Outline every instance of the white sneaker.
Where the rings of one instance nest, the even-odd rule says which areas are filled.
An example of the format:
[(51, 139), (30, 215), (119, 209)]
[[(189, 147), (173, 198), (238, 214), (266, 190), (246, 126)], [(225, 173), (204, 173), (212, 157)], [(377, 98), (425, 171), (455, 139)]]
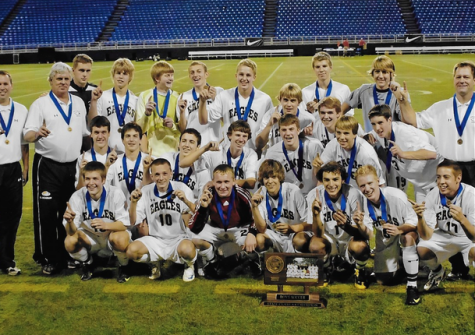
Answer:
[(21, 274), (21, 269), (14, 267), (10, 267), (6, 269), (6, 273), (11, 276), (16, 276), (20, 274)]
[(148, 279), (155, 280), (159, 278), (160, 278), (161, 274), (161, 268), (160, 270), (161, 265), (160, 262), (156, 262), (151, 264), (151, 273)]
[(424, 289), (425, 291), (429, 291), (437, 288), (440, 284), (440, 283), (444, 278), (445, 270), (442, 266), (442, 268), (439, 272), (435, 272), (431, 271), (428, 278), (428, 282), (424, 285)]
[(183, 275), (183, 281), (186, 282), (190, 282), (194, 280), (195, 278), (194, 266), (192, 263), (189, 267), (185, 268)]

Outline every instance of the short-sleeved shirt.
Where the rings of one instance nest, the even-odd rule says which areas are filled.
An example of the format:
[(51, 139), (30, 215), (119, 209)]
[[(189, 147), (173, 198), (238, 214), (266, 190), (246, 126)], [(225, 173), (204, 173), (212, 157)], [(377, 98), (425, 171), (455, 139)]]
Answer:
[[(77, 186), (79, 179), (81, 171), (81, 168), (80, 168), (83, 157), (82, 153), (77, 159), (76, 170), (75, 181), (75, 185)], [(100, 154), (96, 152), (95, 154), (96, 158), (96, 161), (100, 162), (105, 165), (108, 154), (107, 153), (103, 155)], [(84, 159), (88, 162), (90, 162), (94, 160), (92, 156), (91, 150), (89, 150), (84, 153)]]
[(0, 105), (0, 112), (4, 121), (7, 126), (11, 115), (11, 108), (13, 103), (14, 112), (12, 122), (8, 134), (4, 133), (0, 135), (0, 165), (18, 162), (22, 157), (21, 145), (26, 143), (23, 137), (23, 128), (27, 118), (28, 111), (24, 105), (15, 102), (10, 98), (10, 103), (6, 106)]
[[(313, 132), (311, 137), (318, 139), (322, 144), (325, 148), (329, 142), (335, 138), (336, 138), (336, 134), (334, 133), (329, 132), (325, 127), (323, 123), (319, 119), (314, 121), (313, 128)], [(358, 130), (357, 135), (361, 137), (364, 135), (364, 132), (361, 126), (362, 125), (358, 125)]]
[[(346, 101), (351, 92), (348, 86), (338, 82), (331, 80), (332, 88), (331, 92), (329, 96), (337, 98), (342, 104)], [(316, 86), (317, 82), (313, 82), (312, 84), (302, 89), (302, 93), (303, 103), (306, 106), (307, 103), (316, 99)], [(328, 89), (324, 89), (319, 87), (319, 95), (321, 101), (326, 95)], [(319, 120), (318, 112), (315, 117)]]

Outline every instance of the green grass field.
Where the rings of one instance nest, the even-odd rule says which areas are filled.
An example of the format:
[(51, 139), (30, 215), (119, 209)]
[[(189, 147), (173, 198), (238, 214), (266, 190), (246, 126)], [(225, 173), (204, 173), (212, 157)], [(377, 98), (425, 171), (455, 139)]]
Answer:
[[(276, 290), (274, 286), (265, 286), (262, 281), (243, 276), (221, 281), (212, 281), (199, 278), (190, 283), (182, 282), (180, 269), (168, 279), (152, 282), (146, 276), (134, 277), (126, 284), (117, 284), (114, 273), (107, 271), (101, 277), (82, 283), (78, 275), (72, 271), (46, 278), (32, 259), (34, 245), (31, 182), (24, 189), (24, 210), (16, 245), (16, 260), (23, 273), (18, 277), (0, 276), (0, 334), (251, 334), (474, 334), (474, 281), (444, 282), (442, 290), (429, 294), (424, 294), (422, 303), (417, 306), (405, 307), (405, 285), (388, 287), (375, 284), (363, 292), (355, 290), (351, 281), (334, 283), (326, 288), (317, 290), (328, 300), (328, 309), (258, 307), (265, 293)], [(453, 96), (452, 67), (460, 60), (473, 59), (473, 55), (404, 55), (391, 57), (396, 63), (397, 82), (407, 82), (415, 110), (420, 111), (437, 101)], [(254, 59), (258, 65), (256, 86), (274, 98), (282, 85), (288, 82), (295, 82), (303, 88), (315, 80), (310, 57)], [(0, 65), (0, 69), (8, 70), (12, 75), (14, 83), (13, 98), (28, 107), (40, 94), (49, 90), (47, 78), (51, 64), (32, 64), (28, 65)], [(333, 78), (348, 85), (352, 90), (373, 80), (366, 74), (374, 56), (334, 58)], [(236, 84), (234, 77), (237, 60), (206, 60), (210, 73), (209, 84), (229, 88)], [(136, 74), (130, 88), (137, 94), (153, 85), (149, 72), (152, 61), (135, 62)], [(175, 91), (182, 92), (192, 87), (187, 75), (188, 61), (172, 61), (175, 71)], [(112, 62), (95, 62), (91, 82), (98, 83), (101, 79), (105, 90), (112, 86), (109, 73)], [(30, 163), (35, 149), (30, 146)], [(302, 289), (288, 287), (291, 292)]]

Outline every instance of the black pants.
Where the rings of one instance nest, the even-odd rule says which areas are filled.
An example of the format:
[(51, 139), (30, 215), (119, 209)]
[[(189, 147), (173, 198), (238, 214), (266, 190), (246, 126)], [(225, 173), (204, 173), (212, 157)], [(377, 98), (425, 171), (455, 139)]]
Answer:
[(66, 232), (62, 222), (67, 203), (75, 190), (74, 184), (75, 180), (76, 161), (65, 163), (59, 163), (35, 153), (33, 165), (33, 173), (32, 177), (33, 183), (34, 237), (35, 235), (35, 251), (33, 257), (35, 261), (44, 265), (49, 264), (64, 266), (68, 258), (64, 245), (64, 241), (66, 236)]
[(22, 182), (22, 175), (21, 166), (19, 162), (0, 165), (0, 269), (5, 269), (16, 266), (14, 259), (14, 248), (17, 232), (21, 218), (22, 212), (22, 201), (23, 197)]

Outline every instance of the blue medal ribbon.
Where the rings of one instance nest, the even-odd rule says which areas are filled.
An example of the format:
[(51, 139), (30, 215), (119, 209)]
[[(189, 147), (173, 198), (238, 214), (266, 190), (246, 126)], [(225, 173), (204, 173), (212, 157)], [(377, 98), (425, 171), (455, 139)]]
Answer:
[[(328, 207), (332, 212), (336, 212), (336, 211), (333, 206), (333, 204), (326, 190), (325, 189), (324, 194), (325, 201)], [(347, 200), (345, 196), (342, 191), (341, 197), (340, 208), (341, 206), (341, 211), (344, 212), (346, 211)]]
[(130, 194), (134, 190), (136, 186), (135, 187), (136, 176), (140, 165), (141, 159), (141, 152), (139, 152), (134, 168), (131, 179), (130, 181), (129, 178), (126, 156), (125, 153), (122, 160), (123, 167), (123, 171), (124, 177), (128, 191), (129, 191)]
[[(199, 96), (196, 93), (196, 92), (195, 88), (192, 88), (192, 96), (195, 101), (198, 101), (199, 100)], [(207, 82), (206, 85), (207, 86), (209, 87), (210, 86)]]
[[(376, 85), (374, 85), (373, 88), (373, 96), (375, 106), (380, 104), (379, 101), (377, 93)], [(385, 101), (386, 106), (387, 105), (389, 105), (391, 100), (392, 94), (392, 93), (390, 89), (388, 89)]]
[[(452, 204), (456, 205), (456, 200), (461, 193), (462, 193), (463, 189), (462, 185), (460, 183), (456, 196), (454, 197), (454, 201), (453, 199)], [(446, 196), (442, 194), (439, 191), (440, 196), (441, 204), (446, 207), (448, 207), (447, 205), (447, 201)]]
[(57, 109), (60, 113), (67, 124), (69, 126), (72, 114), (72, 103), (71, 94), (69, 94), (69, 100), (70, 102), (68, 111), (68, 115), (65, 114), (61, 106), (58, 101), (54, 95), (52, 91), (50, 91), (49, 95), (55, 105)]
[(118, 121), (119, 126), (122, 127), (125, 123), (125, 118), (127, 113), (129, 100), (129, 93), (128, 89), (127, 91), (122, 111), (121, 113), (114, 87), (112, 93), (115, 111)]
[(271, 223), (275, 223), (276, 221), (280, 219), (282, 211), (283, 202), (282, 189), (282, 185), (281, 185), (279, 190), (278, 197), (278, 201), (277, 212), (275, 216), (273, 214), (269, 199), (269, 194), (267, 191), (266, 198), (266, 206), (269, 220)]
[(472, 93), (472, 97), (462, 122), (462, 124), (460, 124), (460, 120), (459, 118), (456, 99), (456, 95), (454, 93), (453, 100), (453, 111), (456, 125), (457, 131), (460, 137), (462, 137), (464, 129), (466, 125), (473, 108), (475, 101), (475, 94)]
[[(387, 210), (385, 197), (384, 196), (382, 191), (380, 188), (380, 194), (381, 214), (382, 219), (386, 222), (388, 222)], [(372, 204), (368, 198), (367, 200), (367, 205), (370, 217), (375, 223), (377, 220), (377, 218)]]
[(169, 102), (171, 94), (171, 90), (168, 90), (167, 94), (165, 98), (164, 106), (162, 115), (160, 114), (158, 102), (158, 92), (156, 87), (155, 89), (154, 87), (153, 92), (154, 101), (156, 105), (156, 109), (157, 115), (161, 118), (165, 119), (167, 115)]
[(160, 196), (158, 190), (157, 185), (154, 186), (154, 193), (156, 197), (162, 199), (166, 198), (167, 203), (168, 202), (172, 202), (174, 198), (173, 192), (175, 192), (170, 181), (168, 187), (166, 194), (162, 196)]
[(298, 160), (297, 172), (294, 170), (295, 166), (290, 160), (288, 156), (287, 150), (285, 147), (284, 142), (282, 142), (282, 149), (285, 157), (287, 161), (290, 165), (292, 171), (299, 181), (302, 182), (303, 166), (303, 144), (301, 140), (299, 139)]
[[(387, 156), (386, 160), (386, 164), (387, 172), (389, 173), (391, 169), (392, 156), (392, 152), (390, 150), (393, 146), (393, 144), (389, 142)], [(391, 133), (390, 140), (394, 142), (395, 142), (395, 135), (393, 130), (391, 128)]]
[(233, 186), (228, 207), (226, 219), (224, 219), (224, 215), (222, 206), (221, 201), (218, 197), (217, 192), (214, 193), (214, 200), (216, 203), (217, 209), (222, 223), (225, 230), (227, 230), (231, 216), (233, 207), (234, 207), (235, 195), (235, 190)]
[[(236, 165), (234, 169), (235, 178), (237, 179), (239, 171), (240, 166), (241, 167), (244, 157), (244, 150), (243, 150), (240, 156), (240, 158)], [(232, 163), (230, 149), (228, 149), (227, 152), (227, 164), (232, 167)]]
[(241, 116), (241, 112), (239, 98), (238, 88), (236, 88), (235, 93), (235, 103), (237, 114), (239, 120), (243, 120), (247, 122), (249, 113), (254, 99), (255, 94), (254, 87), (252, 90), (248, 103), (246, 107), (245, 112), (243, 117)]
[(349, 164), (347, 172), (347, 177), (345, 181), (348, 185), (349, 184), (352, 174), (353, 166), (357, 150), (357, 146), (356, 143), (357, 139), (355, 138), (353, 147), (351, 150), (351, 152)]
[[(281, 108), (280, 112), (283, 117), (284, 115), (283, 109), (281, 106)], [(299, 109), (297, 109), (297, 111), (296, 116), (299, 117)]]
[[(176, 158), (175, 163), (174, 171), (172, 180), (176, 181), (180, 181), (179, 178), (179, 168), (180, 170), (179, 163), (179, 158), (180, 154), (178, 153)], [(190, 167), (182, 182), (183, 182), (186, 186), (188, 182), (192, 173), (193, 172), (192, 167)]]
[(101, 195), (99, 208), (97, 217), (92, 210), (91, 197), (89, 193), (90, 192), (86, 192), (86, 202), (88, 211), (91, 218), (91, 219), (100, 218), (103, 216), (104, 207), (105, 205), (106, 195), (106, 191), (104, 187), (102, 189), (102, 193)]
[[(330, 80), (325, 96), (325, 97), (329, 97), (331, 95), (332, 89), (332, 80)], [(315, 94), (317, 100), (320, 100), (319, 90), (319, 86), (318, 81), (316, 81), (316, 85)]]
[[(94, 151), (94, 147), (91, 147), (91, 153), (92, 159), (93, 161), (97, 161), (95, 149)], [(107, 151), (106, 158), (111, 151), (110, 147), (109, 146)]]
[(5, 124), (4, 120), (0, 112), (0, 121), (2, 128), (3, 129), (5, 133), (5, 137), (8, 137), (9, 132), (11, 128), (12, 123), (14, 114), (14, 106), (13, 99), (11, 103), (10, 115), (8, 120), (8, 124)]

